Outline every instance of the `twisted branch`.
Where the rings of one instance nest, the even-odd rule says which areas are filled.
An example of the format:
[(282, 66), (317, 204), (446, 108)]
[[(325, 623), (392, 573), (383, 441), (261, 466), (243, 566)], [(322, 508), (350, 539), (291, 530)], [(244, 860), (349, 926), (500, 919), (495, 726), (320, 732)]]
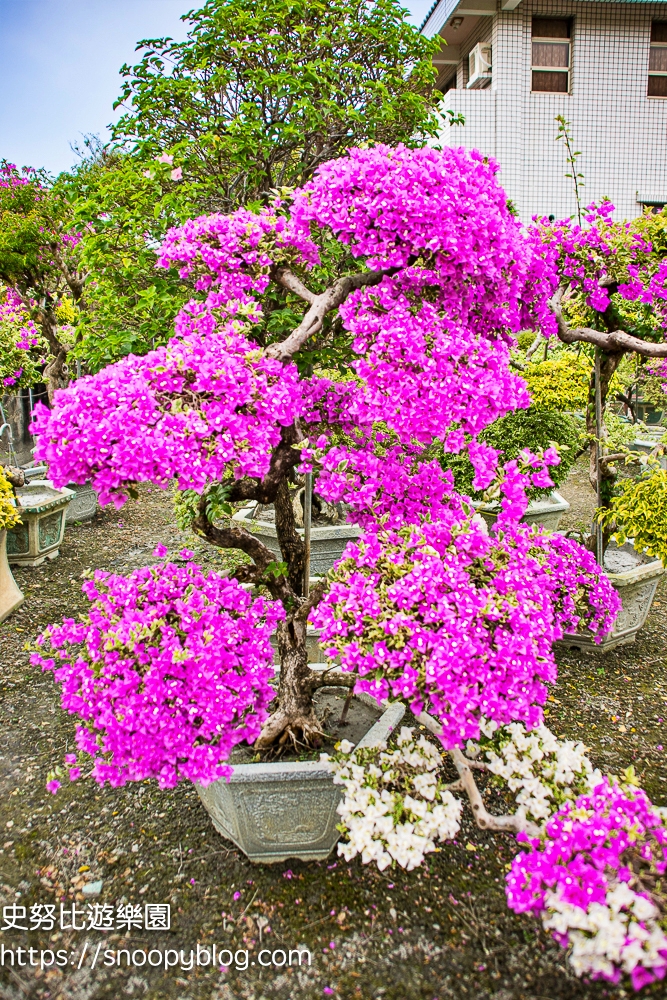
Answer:
[(652, 343), (633, 336), (622, 330), (617, 330), (606, 333), (588, 328), (571, 328), (567, 323), (564, 317), (561, 305), (565, 289), (560, 287), (550, 301), (550, 307), (557, 321), (558, 337), (563, 343), (570, 344), (578, 342), (590, 343), (608, 354), (631, 352), (637, 353), (645, 357), (658, 358), (667, 357), (667, 343), (659, 344)]
[(193, 530), (211, 544), (221, 548), (235, 548), (244, 552), (253, 559), (254, 565), (238, 567), (231, 575), (239, 581), (257, 584), (262, 583), (266, 585), (274, 598), (279, 600), (287, 606), (292, 606), (297, 599), (285, 577), (266, 572), (268, 566), (276, 561), (274, 553), (256, 536), (234, 522), (223, 528), (217, 527), (209, 520), (206, 509), (207, 499), (204, 493), (198, 503), (198, 513), (192, 524)]
[[(515, 833), (524, 832), (532, 837), (539, 836), (539, 827), (520, 814), (496, 816), (489, 813), (485, 806), (480, 792), (476, 784), (471, 768), (478, 766), (480, 762), (469, 761), (458, 747), (448, 751), (458, 773), (460, 785), (466, 792), (476, 824), (479, 828), (499, 832)], [(417, 717), (417, 721), (435, 735), (441, 735), (441, 726), (434, 718), (424, 711)]]
[(344, 302), (351, 292), (360, 288), (378, 285), (385, 277), (396, 273), (399, 269), (394, 267), (389, 269), (365, 272), (340, 278), (322, 293), (317, 295), (310, 292), (290, 270), (279, 269), (274, 276), (276, 282), (293, 291), (310, 303), (310, 307), (306, 312), (301, 322), (284, 341), (270, 345), (266, 350), (266, 355), (287, 364), (309, 338), (321, 329), (326, 315)]

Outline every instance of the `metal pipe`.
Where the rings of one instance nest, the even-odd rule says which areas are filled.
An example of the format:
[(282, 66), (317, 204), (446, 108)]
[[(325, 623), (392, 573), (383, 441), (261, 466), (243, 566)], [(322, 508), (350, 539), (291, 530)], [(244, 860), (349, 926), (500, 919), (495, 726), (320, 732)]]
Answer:
[[(603, 445), (602, 441), (604, 429), (602, 411), (601, 378), (601, 350), (596, 348), (595, 357), (595, 410), (596, 432), (596, 496), (598, 509), (602, 506), (602, 467)], [(599, 564), (603, 564), (604, 555), (603, 548), (603, 528), (597, 519), (594, 524), (596, 557)]]
[(312, 498), (313, 478), (312, 473), (305, 473), (304, 502), (304, 544), (305, 548), (304, 559), (304, 572), (303, 593), (306, 598), (309, 594), (310, 566), (311, 556), (311, 533), (312, 511)]

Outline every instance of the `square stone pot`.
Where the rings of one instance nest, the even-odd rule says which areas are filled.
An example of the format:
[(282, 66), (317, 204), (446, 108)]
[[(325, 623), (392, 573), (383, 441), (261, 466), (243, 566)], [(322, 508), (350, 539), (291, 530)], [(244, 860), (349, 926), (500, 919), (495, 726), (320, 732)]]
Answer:
[(3, 529), (0, 533), (0, 624), (15, 610), (23, 603), (25, 599), (14, 579), (7, 559), (6, 546), (7, 531)]
[(596, 644), (590, 635), (566, 633), (555, 645), (597, 652), (605, 652), (622, 645), (635, 642), (638, 632), (646, 621), (660, 578), (665, 571), (661, 560), (637, 551), (629, 540), (619, 548), (612, 541), (605, 552), (604, 566), (607, 576), (619, 595), (622, 605), (613, 628), (602, 640), (600, 644)]
[(67, 488), (72, 491), (74, 495), (66, 510), (65, 520), (67, 524), (77, 522), (81, 523), (91, 520), (97, 509), (97, 494), (93, 489), (89, 481), (83, 484), (78, 484), (70, 483)]
[[(538, 524), (547, 532), (552, 532), (556, 530), (564, 513), (570, 509), (570, 504), (555, 489), (548, 497), (530, 502), (525, 514), (521, 519), (521, 523)], [(500, 508), (498, 504), (488, 504), (480, 502), (475, 502), (474, 507), (482, 516), (490, 527), (496, 522)]]
[[(324, 576), (340, 557), (348, 542), (359, 537), (361, 530), (357, 525), (344, 524), (319, 527), (311, 526), (311, 555), (310, 568), (312, 576)], [(241, 523), (249, 531), (258, 536), (261, 540), (275, 555), (277, 560), (283, 560), (275, 526), (269, 523), (252, 519), (250, 509), (245, 508), (235, 514), (233, 519)], [(296, 528), (302, 538), (304, 529)]]
[[(649, 435), (645, 437), (638, 437), (629, 445), (630, 450), (649, 455), (660, 445), (661, 439), (665, 432), (665, 428), (660, 428), (658, 432)], [(667, 453), (663, 453), (656, 456), (659, 462), (660, 468), (667, 469)]]
[(65, 488), (55, 489), (48, 480), (34, 480), (16, 491), (22, 523), (7, 532), (7, 554), (10, 565), (35, 567), (44, 562), (46, 558), (52, 559), (57, 557), (64, 533), (66, 509), (74, 495), (72, 490)]
[[(255, 763), (236, 765), (229, 782), (222, 779), (205, 786), (197, 785), (197, 791), (218, 832), (238, 846), (252, 862), (278, 863), (290, 858), (305, 860), (321, 860), (327, 857), (339, 839), (337, 807), (342, 795), (342, 786), (333, 784), (333, 775), (317, 761), (295, 762)], [(386, 740), (402, 719), (405, 709), (402, 704), (394, 703), (389, 706), (358, 745), (363, 746), (381, 740)], [(355, 696), (376, 708), (378, 704), (366, 694)]]

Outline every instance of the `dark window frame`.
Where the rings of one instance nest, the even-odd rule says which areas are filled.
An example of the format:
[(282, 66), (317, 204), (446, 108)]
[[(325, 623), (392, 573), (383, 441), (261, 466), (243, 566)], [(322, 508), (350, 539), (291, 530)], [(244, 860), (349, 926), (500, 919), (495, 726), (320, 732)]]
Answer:
[(440, 91), (443, 95), (447, 94), (450, 90), (457, 89), (457, 74), (456, 69), (449, 77), (440, 89)]
[[(531, 23), (531, 93), (557, 93), (570, 94), (572, 63), (572, 18), (540, 17), (534, 16)], [(533, 62), (536, 44), (555, 48), (567, 44), (567, 66), (545, 65)]]
[[(651, 68), (652, 54), (657, 51), (667, 52), (667, 21), (657, 21), (651, 22), (651, 30), (649, 54), (649, 64), (647, 88), (647, 99), (667, 99), (667, 68), (657, 70)], [(667, 67), (667, 61), (664, 62)]]

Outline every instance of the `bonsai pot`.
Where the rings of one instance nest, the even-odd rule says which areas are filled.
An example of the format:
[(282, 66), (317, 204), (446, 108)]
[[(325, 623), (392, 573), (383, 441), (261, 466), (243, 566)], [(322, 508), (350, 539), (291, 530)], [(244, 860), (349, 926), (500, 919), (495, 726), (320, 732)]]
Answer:
[(7, 531), (3, 529), (0, 533), (0, 622), (2, 622), (23, 603), (24, 597), (13, 577), (8, 563), (6, 549)]
[(74, 495), (72, 490), (66, 488), (56, 489), (46, 480), (34, 480), (16, 490), (22, 523), (7, 532), (7, 552), (9, 564), (34, 567), (43, 563), (46, 558), (53, 559), (58, 555), (64, 532), (66, 509)]
[[(630, 445), (630, 450), (643, 453), (648, 455), (652, 453), (660, 443), (661, 439), (665, 432), (665, 428), (659, 427), (655, 433), (650, 432), (646, 435), (636, 438)], [(657, 456), (661, 468), (667, 469), (667, 454), (661, 454)]]
[(619, 594), (622, 606), (612, 630), (597, 645), (588, 635), (567, 633), (556, 645), (603, 652), (613, 649), (618, 646), (634, 642), (648, 615), (660, 578), (664, 572), (662, 561), (639, 551), (629, 541), (619, 548), (612, 541), (605, 552), (604, 567), (610, 581)]
[[(330, 854), (340, 835), (336, 827), (338, 820), (336, 809), (342, 794), (341, 786), (333, 784), (333, 775), (317, 760), (307, 761), (256, 763), (236, 765), (229, 781), (222, 779), (205, 786), (197, 785), (197, 791), (218, 832), (238, 846), (252, 862), (277, 863), (293, 857), (302, 860), (322, 860)], [(402, 704), (394, 703), (389, 706), (358, 745), (363, 746), (387, 739), (402, 718), (405, 710)], [(354, 696), (373, 707), (378, 704), (366, 694)]]
[(86, 522), (92, 519), (97, 509), (97, 494), (93, 489), (89, 481), (83, 484), (78, 484), (70, 483), (67, 488), (74, 494), (70, 503), (66, 509), (65, 521), (67, 525), (74, 522)]
[[(531, 501), (521, 522), (531, 524), (540, 524), (546, 532), (552, 532), (556, 530), (564, 513), (570, 509), (570, 504), (555, 490), (546, 498)], [(497, 519), (500, 508), (497, 503), (489, 504), (481, 502), (475, 502), (474, 507), (482, 516), (490, 527)]]
[[(358, 538), (361, 532), (358, 526), (350, 524), (311, 527), (311, 555), (310, 562), (311, 574), (315, 577), (324, 575), (341, 556), (348, 541)], [(262, 541), (275, 555), (277, 560), (283, 560), (279, 544), (275, 525), (269, 522), (254, 520), (251, 515), (253, 508), (245, 508), (234, 515), (234, 519), (242, 524), (246, 529), (260, 537)], [(298, 533), (303, 537), (303, 528), (297, 528)]]

